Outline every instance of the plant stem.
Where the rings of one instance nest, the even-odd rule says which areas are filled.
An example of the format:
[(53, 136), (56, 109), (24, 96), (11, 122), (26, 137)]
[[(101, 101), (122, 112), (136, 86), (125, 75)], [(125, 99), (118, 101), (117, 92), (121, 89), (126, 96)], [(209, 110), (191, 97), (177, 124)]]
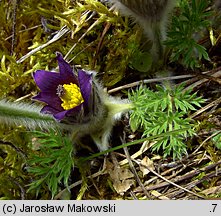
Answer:
[(92, 159), (106, 154), (117, 150), (120, 149), (134, 145), (142, 143), (145, 141), (149, 140), (153, 140), (157, 138), (161, 138), (162, 137), (167, 136), (181, 132), (188, 130), (188, 128), (182, 128), (182, 129), (171, 131), (164, 133), (160, 133), (162, 134), (152, 136), (145, 138), (133, 141), (134, 142), (130, 142), (117, 146), (104, 151), (96, 153), (88, 157), (84, 158), (80, 158), (79, 160), (80, 164), (81, 162), (85, 162), (89, 160), (93, 160)]
[(54, 120), (52, 116), (45, 114), (40, 113), (41, 107), (34, 104), (10, 102), (5, 100), (0, 100), (0, 122), (2, 122), (9, 125), (23, 125), (26, 127), (30, 129), (34, 129), (39, 127), (44, 129), (55, 128), (57, 125), (56, 121)]

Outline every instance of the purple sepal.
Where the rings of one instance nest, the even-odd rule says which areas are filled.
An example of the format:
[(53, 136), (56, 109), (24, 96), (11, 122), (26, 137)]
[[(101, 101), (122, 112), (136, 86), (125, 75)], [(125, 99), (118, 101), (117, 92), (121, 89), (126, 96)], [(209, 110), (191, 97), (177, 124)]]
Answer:
[[(68, 122), (68, 118), (74, 118), (78, 119), (77, 116), (83, 114), (85, 109), (88, 112), (90, 100), (92, 89), (92, 73), (86, 72), (82, 70), (78, 70), (78, 77), (74, 74), (72, 69), (70, 65), (65, 61), (60, 53), (57, 53), (57, 59), (59, 67), (59, 72), (53, 72), (41, 70), (37, 70), (33, 75), (35, 81), (41, 92), (37, 95), (33, 97), (34, 100), (38, 100), (47, 104), (47, 105), (42, 108), (41, 112), (53, 115), (56, 120), (60, 121), (65, 120), (65, 122)], [(62, 106), (61, 107), (62, 102), (58, 95), (57, 91), (58, 85), (69, 84), (71, 83), (79, 85), (84, 102), (76, 107), (68, 110), (64, 110)]]
[(57, 53), (57, 59), (59, 67), (60, 79), (65, 80), (63, 81), (68, 81), (69, 84), (71, 82), (78, 85), (78, 81), (76, 76), (75, 76), (71, 67), (63, 58), (61, 54), (62, 53), (57, 52), (56, 55)]
[(78, 115), (79, 111), (83, 108), (83, 105), (81, 104), (79, 105), (78, 106), (68, 110), (64, 110), (61, 112), (57, 112), (59, 113), (54, 114), (55, 119), (57, 119), (59, 121), (63, 120), (66, 116), (67, 118), (72, 116), (74, 115)]
[(92, 72), (91, 74), (82, 70), (79, 70), (78, 73), (78, 79), (81, 92), (85, 102), (85, 105), (88, 106), (89, 99), (91, 95), (92, 85)]

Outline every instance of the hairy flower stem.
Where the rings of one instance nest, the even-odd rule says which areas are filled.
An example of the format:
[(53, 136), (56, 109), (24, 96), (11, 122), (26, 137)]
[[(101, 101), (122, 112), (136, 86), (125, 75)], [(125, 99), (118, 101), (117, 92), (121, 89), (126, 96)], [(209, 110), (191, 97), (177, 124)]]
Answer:
[(38, 128), (44, 129), (55, 128), (57, 125), (55, 121), (52, 116), (45, 114), (40, 113), (40, 111), (42, 107), (32, 104), (24, 103), (18, 102), (20, 103), (5, 101), (7, 100), (0, 100), (0, 122), (9, 125), (23, 125), (29, 129), (33, 129)]
[(130, 103), (116, 103), (106, 102), (105, 104), (107, 107), (110, 113), (113, 115), (120, 113), (123, 113), (134, 108), (134, 104)]
[(151, 51), (154, 61), (155, 62), (159, 62), (157, 63), (163, 64), (164, 54), (164, 47), (162, 43), (163, 39), (163, 36), (161, 30), (160, 23), (158, 23), (152, 26), (152, 28), (153, 34), (152, 32), (153, 36), (152, 34), (153, 40), (153, 46)]

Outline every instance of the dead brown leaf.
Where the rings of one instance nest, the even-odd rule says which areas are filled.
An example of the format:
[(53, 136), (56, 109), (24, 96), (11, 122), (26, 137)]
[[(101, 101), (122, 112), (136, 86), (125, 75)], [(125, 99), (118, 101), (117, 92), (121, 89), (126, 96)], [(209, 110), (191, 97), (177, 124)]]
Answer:
[(130, 187), (134, 184), (135, 180), (133, 179), (134, 175), (128, 168), (118, 166), (114, 166), (111, 162), (107, 161), (107, 167), (106, 165), (107, 170), (107, 174), (108, 172), (113, 183), (113, 186), (117, 193), (123, 195), (126, 191), (130, 189)]
[[(140, 170), (142, 171), (143, 175), (143, 177), (149, 173), (150, 171), (145, 167), (151, 168), (149, 169), (154, 170), (154, 165), (153, 161), (146, 156), (145, 156), (142, 160), (140, 164)], [(143, 165), (145, 166), (142, 166)]]

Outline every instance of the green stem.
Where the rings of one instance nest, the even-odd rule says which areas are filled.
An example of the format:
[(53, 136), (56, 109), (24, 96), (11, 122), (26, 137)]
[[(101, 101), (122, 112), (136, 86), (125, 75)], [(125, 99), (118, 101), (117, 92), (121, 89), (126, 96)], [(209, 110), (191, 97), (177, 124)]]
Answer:
[(28, 128), (30, 129), (34, 129), (39, 127), (45, 129), (54, 128), (58, 125), (54, 119), (51, 115), (48, 115), (40, 113), (41, 107), (34, 104), (10, 102), (5, 100), (0, 100), (0, 122), (4, 123), (8, 125), (23, 125)]
[(111, 152), (121, 149), (125, 147), (127, 147), (139, 144), (144, 142), (145, 141), (149, 140), (153, 140), (157, 138), (161, 138), (162, 137), (167, 136), (181, 132), (188, 130), (188, 128), (182, 128), (182, 129), (171, 131), (157, 135), (156, 135), (141, 139), (131, 142), (126, 143), (112, 148), (101, 152), (96, 153), (88, 157), (84, 158), (80, 158), (78, 162), (81, 163), (81, 162), (85, 162), (89, 160), (91, 160), (102, 155), (104, 155)]
[(134, 104), (130, 103), (115, 103), (111, 102), (107, 101), (109, 102), (105, 102), (105, 104), (110, 112), (111, 112), (112, 115), (119, 113), (128, 111), (134, 108)]
[(162, 61), (164, 57), (164, 48), (162, 42), (163, 38), (162, 37), (162, 33), (160, 25), (160, 23), (155, 23), (157, 24), (153, 25), (153, 37), (154, 35), (153, 42), (153, 49), (156, 53), (156, 55), (158, 58), (157, 60), (162, 62)]

